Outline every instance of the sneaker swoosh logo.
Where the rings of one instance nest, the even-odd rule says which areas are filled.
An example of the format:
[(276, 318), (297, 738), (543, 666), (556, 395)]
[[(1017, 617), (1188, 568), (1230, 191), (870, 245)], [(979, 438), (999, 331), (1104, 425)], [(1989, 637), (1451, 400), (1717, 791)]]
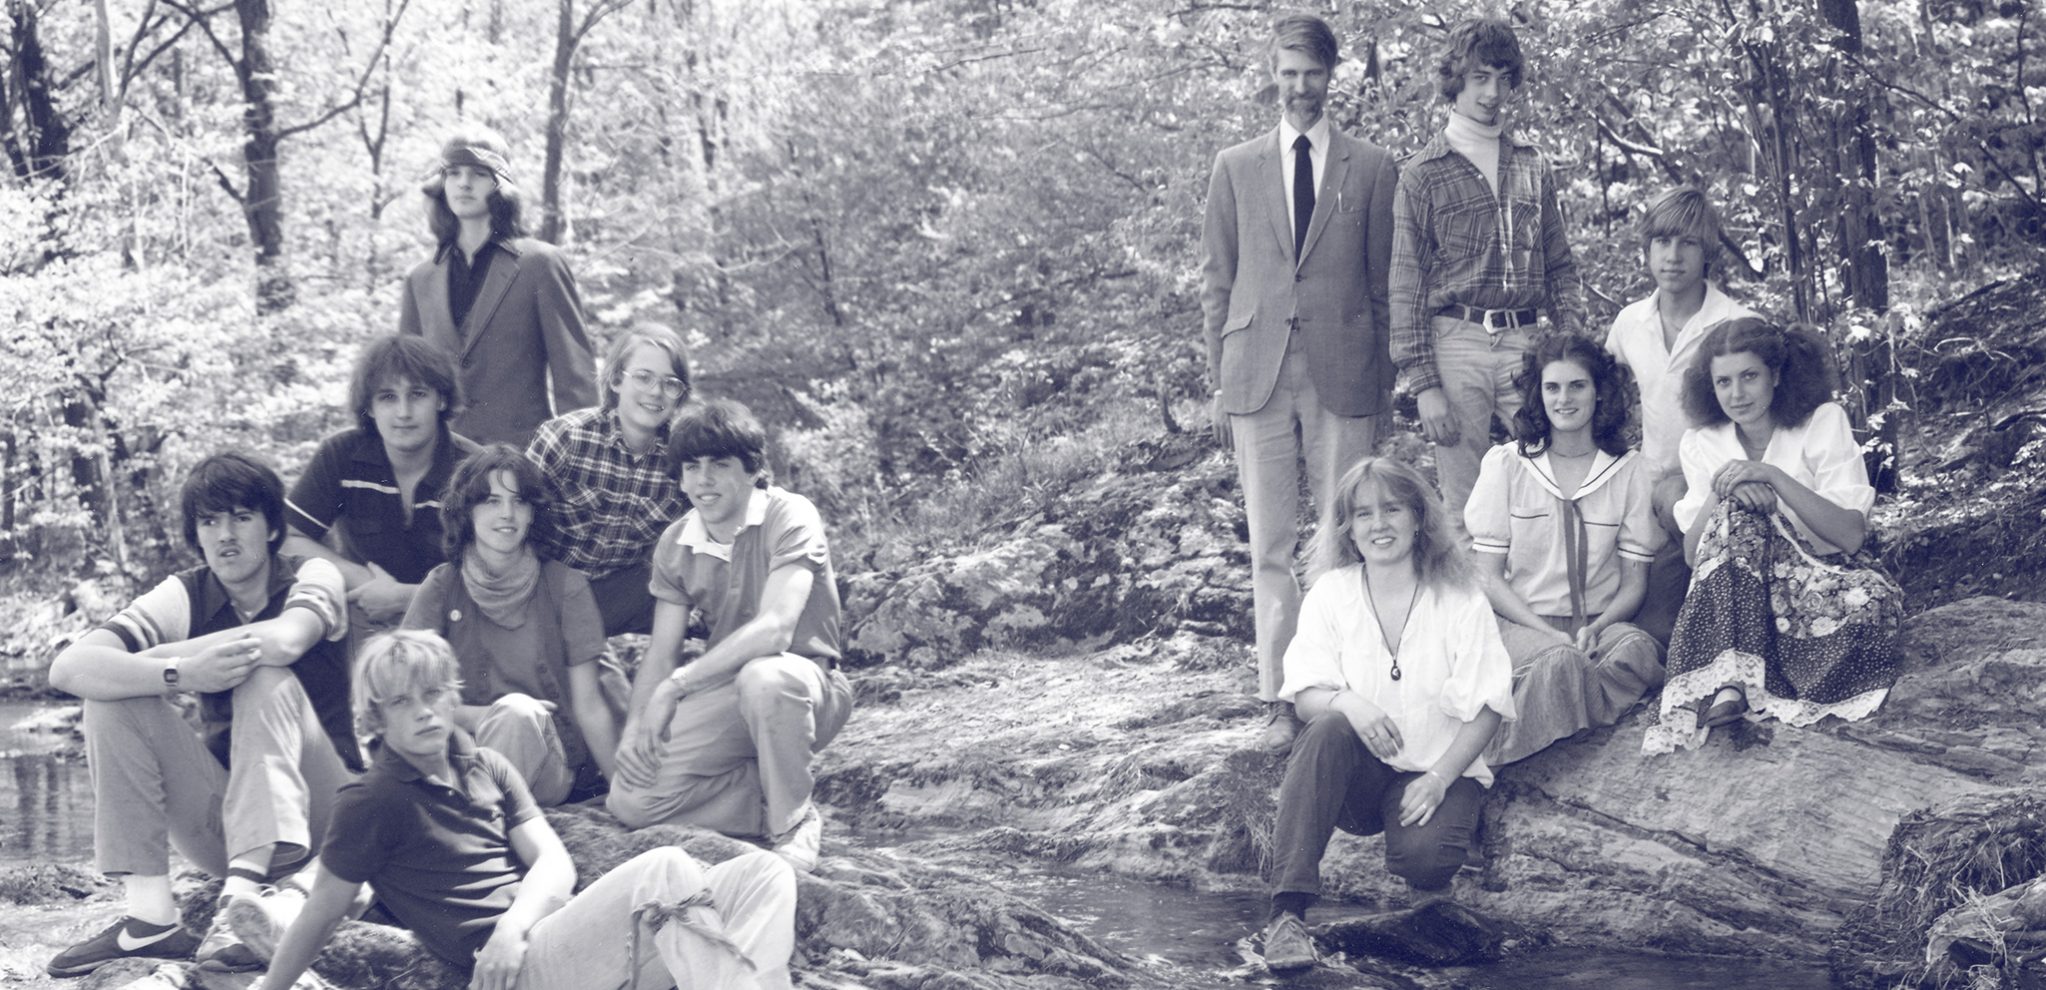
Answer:
[(171, 928), (157, 935), (131, 940), (128, 930), (124, 925), (116, 934), (116, 945), (122, 952), (133, 952), (158, 943), (178, 929)]

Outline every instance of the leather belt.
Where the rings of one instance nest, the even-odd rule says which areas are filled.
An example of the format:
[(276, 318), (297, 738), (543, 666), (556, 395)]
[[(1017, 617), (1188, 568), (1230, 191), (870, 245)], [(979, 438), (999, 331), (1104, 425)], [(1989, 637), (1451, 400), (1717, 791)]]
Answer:
[(1452, 304), (1437, 310), (1436, 315), (1480, 325), (1494, 333), (1525, 327), (1531, 327), (1537, 322), (1538, 314), (1534, 309), (1512, 310), (1491, 310)]

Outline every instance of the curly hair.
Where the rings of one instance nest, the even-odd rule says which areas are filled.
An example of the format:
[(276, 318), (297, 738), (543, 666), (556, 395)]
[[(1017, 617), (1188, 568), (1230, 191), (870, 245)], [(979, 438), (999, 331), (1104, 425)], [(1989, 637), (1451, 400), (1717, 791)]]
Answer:
[(1357, 506), (1373, 501), (1405, 505), (1415, 518), (1417, 526), (1411, 557), (1422, 584), (1439, 588), (1471, 586), (1474, 570), (1453, 531), (1447, 508), (1428, 481), (1412, 466), (1391, 457), (1366, 456), (1348, 470), (1338, 484), (1330, 515), (1317, 531), (1312, 549), (1312, 579), (1362, 561), (1350, 534)]
[(1628, 399), (1631, 373), (1604, 350), (1585, 338), (1566, 333), (1550, 333), (1538, 339), (1523, 355), (1522, 368), (1514, 380), (1523, 402), (1514, 418), (1517, 447), (1523, 456), (1532, 457), (1542, 452), (1549, 443), (1551, 426), (1542, 397), (1542, 373), (1551, 363), (1572, 362), (1591, 376), (1595, 392), (1595, 406), (1590, 425), (1595, 445), (1607, 453), (1618, 457), (1629, 448), (1625, 435), (1630, 405)]
[(1468, 72), (1476, 67), (1495, 66), (1506, 69), (1508, 86), (1517, 90), (1523, 82), (1524, 59), (1515, 34), (1510, 24), (1502, 18), (1480, 18), (1462, 22), (1451, 31), (1445, 49), (1437, 63), (1438, 87), (1444, 101), (1454, 101), (1462, 89)]
[(1712, 426), (1730, 421), (1713, 388), (1711, 364), (1715, 357), (1751, 352), (1777, 377), (1769, 412), (1776, 427), (1802, 427), (1818, 407), (1830, 400), (1838, 385), (1838, 374), (1832, 350), (1817, 326), (1796, 323), (1785, 328), (1760, 317), (1743, 317), (1718, 324), (1701, 342), (1694, 363), (1684, 370), (1681, 393), (1684, 410), (1695, 427)]
[(492, 493), (492, 479), (500, 472), (510, 472), (517, 492), (534, 510), (525, 541), (545, 558), (543, 548), (551, 546), (552, 502), (543, 471), (517, 448), (505, 443), (493, 443), (482, 448), (462, 461), (455, 469), (442, 494), (443, 543), (448, 561), (459, 565), (464, 551), (475, 539), (473, 509), (487, 502)]

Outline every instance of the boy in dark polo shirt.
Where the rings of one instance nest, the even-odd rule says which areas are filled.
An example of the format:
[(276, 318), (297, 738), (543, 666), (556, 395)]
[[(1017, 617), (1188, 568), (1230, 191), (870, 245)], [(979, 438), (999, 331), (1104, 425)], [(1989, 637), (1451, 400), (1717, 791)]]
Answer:
[[(810, 760), (843, 727), (852, 709), (852, 691), (838, 670), (840, 605), (822, 522), (815, 506), (803, 497), (769, 485), (764, 455), (765, 431), (744, 405), (720, 398), (686, 407), (670, 429), (670, 462), (693, 506), (656, 543), (650, 590), (657, 601), (652, 636), (638, 672), (606, 807), (632, 828), (665, 822), (698, 824), (730, 835), (764, 837), (799, 870), (817, 865), (822, 822), (811, 798)], [(699, 614), (709, 633), (702, 654), (680, 664), (683, 644)]]
[[(478, 447), (447, 427), (462, 405), (454, 359), (441, 347), (418, 336), (393, 335), (368, 342), (356, 362), (350, 385), (350, 405), (358, 424), (324, 439), (288, 498), (291, 532), (285, 547), (289, 552), (328, 559), (342, 570), (359, 626), (386, 627), (397, 624), (423, 576), (444, 560), (440, 494), (455, 466)], [(338, 553), (322, 542), (336, 528), (340, 536)]]
[[(327, 561), (280, 556), (284, 517), (282, 480), (268, 467), (240, 453), (213, 454), (194, 467), (181, 488), (184, 537), (205, 564), (169, 577), (57, 654), (48, 672), (51, 686), (84, 699), (84, 737), (94, 796), (94, 855), (99, 869), (124, 883), (127, 915), (105, 931), (60, 953), (47, 966), (53, 976), (76, 976), (123, 957), (182, 958), (198, 950), (201, 960), (234, 968), (245, 961), (220, 926), (203, 944), (179, 927), (168, 873), (170, 845), (206, 872), (225, 879), (223, 897), (255, 892), (263, 881), (293, 872), (319, 844), (335, 791), (348, 776), (344, 765), (360, 762), (349, 718), (347, 664), (339, 640), (347, 629), (341, 575)], [(187, 691), (199, 694), (200, 731), (195, 732), (169, 695)]]
[(515, 770), (493, 750), (477, 747), (452, 721), (459, 690), (456, 659), (443, 639), (430, 632), (408, 630), (373, 637), (359, 657), (357, 711), (362, 724), (382, 743), (369, 772), (338, 795), (333, 834), (309, 899), (293, 920), (244, 900), (229, 906), (230, 922), (251, 948), (273, 959), (262, 990), (288, 990), (311, 963), (341, 920), (350, 916), (361, 885), (371, 884), (384, 907), (437, 955), (472, 975), (471, 987), (487, 990), (610, 990), (617, 987), (786, 988), (793, 941), (794, 875), (785, 862), (766, 852), (749, 853), (706, 869), (674, 846), (642, 853), (571, 896), (577, 877), (570, 857)]

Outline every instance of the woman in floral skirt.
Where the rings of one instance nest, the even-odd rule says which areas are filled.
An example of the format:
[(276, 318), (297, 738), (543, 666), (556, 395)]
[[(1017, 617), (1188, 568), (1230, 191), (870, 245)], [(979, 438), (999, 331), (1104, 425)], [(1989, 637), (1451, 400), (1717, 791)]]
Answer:
[(1828, 400), (1837, 378), (1826, 342), (1809, 326), (1780, 327), (1760, 318), (1743, 318), (1724, 323), (1708, 335), (1684, 381), (1683, 399), (1695, 426), (1681, 439), (1680, 456), (1689, 492), (1673, 509), (1695, 574), (1670, 643), (1666, 681), (1654, 723), (1643, 740), (1644, 753), (1661, 753), (1701, 745), (1710, 728), (1738, 720), (1779, 719), (1795, 726), (1809, 726), (1828, 716), (1857, 720), (1878, 709), (1898, 672), (1892, 643), (1902, 615), (1901, 591), (1880, 567), (1868, 543), (1874, 492), (1844, 409)]

